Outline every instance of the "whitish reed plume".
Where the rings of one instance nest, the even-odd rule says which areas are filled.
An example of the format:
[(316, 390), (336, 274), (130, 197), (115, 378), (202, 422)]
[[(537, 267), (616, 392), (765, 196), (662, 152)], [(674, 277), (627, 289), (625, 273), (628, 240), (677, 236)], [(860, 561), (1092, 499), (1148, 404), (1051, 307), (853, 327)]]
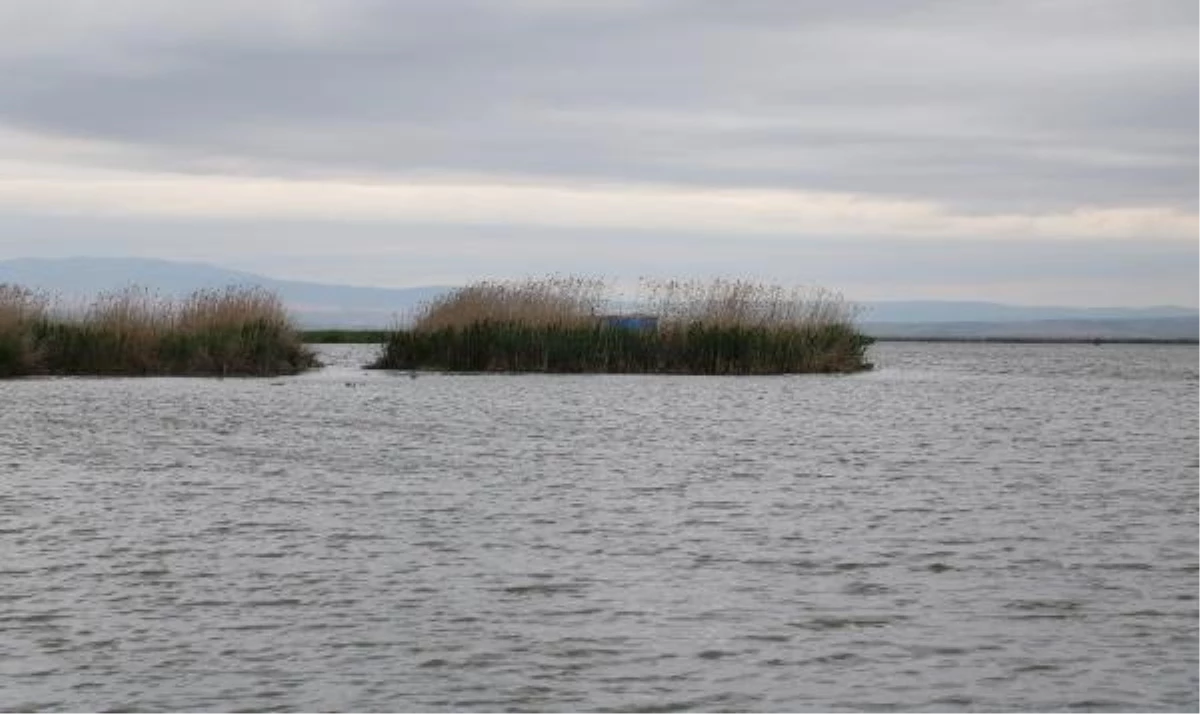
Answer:
[(480, 282), (455, 290), (424, 305), (416, 312), (414, 330), (430, 332), (445, 328), (487, 323), (516, 323), (530, 327), (559, 327), (584, 325), (603, 309), (606, 284), (601, 280), (585, 278), (558, 276), (519, 282)]

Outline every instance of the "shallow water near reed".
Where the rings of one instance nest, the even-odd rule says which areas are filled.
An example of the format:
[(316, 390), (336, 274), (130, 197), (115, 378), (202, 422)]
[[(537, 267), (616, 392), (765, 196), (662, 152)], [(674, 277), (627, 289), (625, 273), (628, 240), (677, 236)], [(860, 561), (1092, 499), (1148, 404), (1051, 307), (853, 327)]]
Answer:
[(371, 346), (322, 346), (323, 370), (281, 379), (31, 379), (0, 382), (0, 644), (0, 710), (676, 710), (1194, 710), (1197, 706), (1197, 349), (1193, 346), (876, 344), (869, 352), (877, 370), (853, 376), (744, 377), (420, 375), (359, 370), (375, 353)]

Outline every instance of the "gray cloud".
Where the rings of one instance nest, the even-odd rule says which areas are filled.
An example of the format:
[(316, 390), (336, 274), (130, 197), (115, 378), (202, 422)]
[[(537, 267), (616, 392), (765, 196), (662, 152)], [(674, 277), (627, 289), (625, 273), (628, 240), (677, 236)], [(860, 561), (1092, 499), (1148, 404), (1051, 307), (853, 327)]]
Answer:
[[(407, 0), (281, 0), (150, 3), (133, 0), (67, 0), (53, 4), (14, 1), (0, 4), (0, 225), (0, 256), (89, 254), (201, 259), (292, 277), (397, 285), (563, 270), (615, 275), (746, 272), (840, 287), (855, 297), (971, 297), (1075, 304), (1197, 302), (1197, 245), (1184, 238), (1198, 211), (1198, 9), (1189, 0), (1029, 0), (1003, 3), (955, 0), (653, 0)], [(483, 187), (463, 215), (442, 209), (390, 213), (392, 198), (340, 192), (347, 185), (459, 181)], [(526, 182), (544, 189), (602, 183), (615, 191), (542, 211), (538, 199), (489, 214), (509, 193), (493, 189)], [(751, 218), (777, 217), (767, 237), (729, 211), (685, 217), (718, 193), (685, 193), (694, 188), (767, 190), (749, 196)], [(863, 229), (823, 232), (841, 205), (823, 203), (822, 192), (846, 193)], [(628, 214), (660, 217), (661, 231), (603, 218), (629, 194), (642, 202)], [(327, 188), (330, 200), (309, 215), (295, 206)], [(814, 206), (825, 212), (806, 230), (788, 222)], [(1062, 224), (1079, 230), (1072, 240), (1044, 240)], [(156, 198), (172, 206), (140, 212), (135, 204)], [(349, 223), (325, 215), (361, 210)], [(729, 218), (722, 229), (707, 224), (709, 215)], [(918, 235), (930, 205), (932, 230)]]
[[(815, 2), (495, 3), (425, 2), (260, 3), (245, 17), (226, 4), (171, 5), (173, 12), (146, 20), (146, 4), (97, 3), (76, 8), (85, 18), (64, 28), (48, 20), (39, 37), (0, 54), (0, 123), (32, 131), (118, 142), (142, 149), (137, 160), (151, 167), (195, 172), (233, 164), (245, 171), (275, 175), (446, 172), (861, 192), (942, 201), (962, 210), (1044, 210), (1081, 205), (1169, 205), (1195, 210), (1197, 190), (1197, 10), (1190, 2)], [(81, 40), (77, 27), (90, 13), (117, 17)]]

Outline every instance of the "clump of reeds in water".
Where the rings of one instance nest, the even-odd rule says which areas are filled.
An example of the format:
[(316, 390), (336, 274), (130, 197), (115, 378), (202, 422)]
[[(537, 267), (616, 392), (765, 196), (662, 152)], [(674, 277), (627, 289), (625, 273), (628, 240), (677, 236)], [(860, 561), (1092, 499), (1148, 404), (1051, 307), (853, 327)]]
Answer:
[(864, 354), (871, 341), (854, 328), (855, 308), (833, 293), (730, 280), (706, 282), (645, 282), (631, 312), (641, 319), (626, 322), (605, 316), (613, 302), (605, 297), (605, 286), (601, 281), (573, 278), (555, 278), (511, 283), (479, 283), (456, 290), (419, 309), (411, 327), (391, 334), (375, 367), (456, 371), (650, 373), (701, 374), (759, 374), (852, 372), (870, 368)]
[(28, 374), (145, 375), (274, 375), (295, 373), (316, 365), (314, 355), (305, 348), (280, 299), (272, 293), (256, 287), (231, 287), (220, 290), (200, 290), (181, 300), (166, 299), (144, 290), (131, 288), (100, 295), (83, 310), (51, 311), (45, 298), (16, 286), (0, 286), (0, 377)]

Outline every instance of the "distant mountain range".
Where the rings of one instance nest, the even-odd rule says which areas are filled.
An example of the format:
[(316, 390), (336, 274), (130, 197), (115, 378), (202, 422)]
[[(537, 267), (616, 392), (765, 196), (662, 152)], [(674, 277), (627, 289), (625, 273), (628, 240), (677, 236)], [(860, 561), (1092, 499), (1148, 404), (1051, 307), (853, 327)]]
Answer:
[[(448, 285), (405, 288), (379, 288), (281, 280), (200, 263), (127, 258), (31, 259), (0, 260), (0, 283), (15, 283), (47, 291), (69, 302), (133, 284), (169, 295), (185, 294), (196, 289), (234, 284), (258, 285), (277, 292), (304, 327), (388, 327), (423, 302), (452, 288)], [(985, 302), (939, 301), (888, 301), (863, 303), (861, 322), (866, 333), (879, 337), (976, 339), (997, 337), (1099, 339), (1196, 339), (1200, 330), (1200, 312), (1192, 308), (1169, 306), (1137, 308), (1086, 308), (1008, 305)]]
[(1196, 316), (1187, 317), (1091, 319), (1064, 319), (1009, 321), (907, 322), (886, 323), (882, 322), (861, 322), (861, 327), (864, 332), (879, 339), (929, 340), (950, 340), (1011, 339), (1036, 341), (1073, 340), (1192, 341), (1200, 340), (1200, 321)]
[(1065, 339), (1192, 340), (1200, 339), (1200, 313), (1196, 309), (1174, 306), (1131, 308), (1110, 307), (1076, 308), (1045, 306), (1017, 306), (984, 302), (932, 301), (867, 302), (860, 320), (864, 332), (880, 338), (978, 339), (985, 338)]
[(339, 285), (282, 280), (200, 263), (128, 258), (66, 258), (62, 259), (20, 259), (0, 261), (0, 283), (14, 283), (46, 291), (66, 301), (89, 298), (97, 293), (134, 285), (169, 296), (186, 294), (199, 289), (234, 285), (258, 285), (276, 292), (304, 327), (350, 327), (377, 328), (390, 326), (422, 302), (450, 290), (450, 286), (429, 286), (398, 289)]
[(1102, 320), (1147, 319), (1177, 317), (1196, 317), (1200, 313), (1195, 309), (1173, 306), (1162, 306), (1137, 308), (1119, 307), (1085, 307), (1019, 306), (985, 302), (943, 301), (889, 301), (885, 302), (864, 303), (863, 321), (886, 323), (904, 322), (941, 323), (968, 322), (1001, 322), (1059, 320)]

